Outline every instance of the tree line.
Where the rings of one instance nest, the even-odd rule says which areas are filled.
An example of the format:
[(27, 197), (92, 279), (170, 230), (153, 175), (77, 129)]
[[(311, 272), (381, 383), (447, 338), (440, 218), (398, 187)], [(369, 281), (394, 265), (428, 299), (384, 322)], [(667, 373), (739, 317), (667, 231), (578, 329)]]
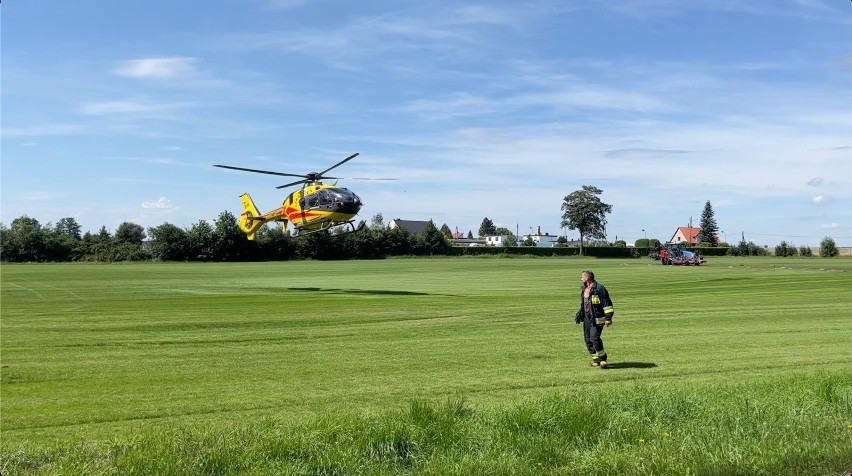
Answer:
[(203, 219), (186, 228), (167, 223), (147, 229), (133, 222), (124, 222), (111, 234), (104, 225), (97, 233), (81, 233), (81, 227), (74, 218), (63, 218), (56, 223), (43, 225), (36, 219), (25, 215), (13, 220), (9, 227), (0, 223), (0, 258), (7, 262), (61, 262), (84, 261), (101, 262), (154, 260), (175, 261), (250, 261), (308, 259), (370, 259), (407, 255), (423, 256), (448, 254), (452, 245), (447, 237), (430, 220), (424, 233), (413, 234), (401, 228), (390, 229), (380, 225), (370, 226), (356, 233), (336, 235), (322, 232), (296, 238), (284, 233), (280, 227), (266, 225), (257, 233), (256, 240), (250, 242), (239, 229), (237, 218), (229, 211), (221, 212), (213, 225)]
[[(73, 217), (62, 218), (55, 224), (42, 225), (35, 219), (25, 215), (13, 220), (9, 228), (0, 222), (0, 259), (7, 262), (132, 261), (155, 260), (178, 261), (249, 261), (307, 259), (371, 259), (408, 255), (419, 256), (452, 254), (451, 230), (445, 223), (438, 229), (430, 219), (423, 233), (411, 233), (402, 228), (385, 228), (381, 213), (375, 215), (369, 227), (362, 221), (358, 226), (366, 228), (356, 233), (322, 232), (296, 238), (267, 223), (257, 232), (255, 241), (248, 240), (238, 227), (238, 218), (228, 211), (223, 211), (212, 225), (203, 219), (185, 229), (168, 223), (147, 229), (133, 222), (124, 222), (111, 234), (104, 225), (97, 234), (81, 233), (81, 227)], [(612, 206), (601, 201), (602, 190), (592, 186), (585, 186), (563, 198), (561, 227), (579, 231), (581, 256), (586, 239), (606, 240), (606, 216), (612, 212)], [(702, 247), (727, 247), (729, 255), (751, 256), (769, 254), (767, 249), (743, 240), (735, 247), (720, 242), (712, 205), (707, 200), (702, 214), (698, 239)], [(506, 235), (505, 246), (535, 246), (530, 235), (519, 244), (516, 236), (504, 227), (497, 227), (487, 216), (480, 225), (479, 236)], [(794, 246), (782, 241), (775, 249), (776, 256), (811, 256), (811, 248)], [(827, 236), (821, 244), (820, 255), (827, 257), (836, 256), (838, 251), (832, 239)], [(635, 243), (636, 248), (653, 248), (661, 246), (659, 241), (643, 239)], [(589, 245), (627, 247), (627, 243), (621, 240), (611, 244), (605, 241), (590, 241)], [(556, 246), (567, 246), (567, 239), (560, 236)], [(472, 231), (468, 231), (467, 238), (473, 239)]]

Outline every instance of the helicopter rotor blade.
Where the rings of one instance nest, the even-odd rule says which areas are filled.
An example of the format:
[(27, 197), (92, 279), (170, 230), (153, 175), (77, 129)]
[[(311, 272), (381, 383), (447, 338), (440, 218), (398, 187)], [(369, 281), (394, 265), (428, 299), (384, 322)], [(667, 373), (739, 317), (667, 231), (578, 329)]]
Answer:
[(323, 177), (324, 174), (337, 167), (358, 156), (360, 154), (356, 152), (356, 153), (353, 154), (334, 165), (321, 172), (320, 172), (316, 175), (320, 178), (331, 178), (329, 177)]
[[(343, 179), (340, 177), (327, 177), (324, 174), (356, 157), (361, 154), (356, 152), (330, 167), (320, 172), (313, 172), (306, 174), (295, 174), (233, 166), (216, 164), (215, 167), (248, 172), (288, 177), (298, 177), (301, 179), (283, 185), (277, 186), (278, 189), (300, 184), (314, 183), (324, 179), (335, 180)], [(354, 178), (358, 180), (398, 180), (393, 178)]]
[(298, 177), (307, 178), (306, 175), (286, 173), (277, 172), (255, 169), (239, 167), (224, 165), (213, 165), (216, 167), (235, 170), (274, 175), (279, 176)]
[(278, 189), (284, 188), (303, 183), (307, 183), (307, 182), (311, 181), (307, 179), (304, 179), (282, 185), (275, 187)]

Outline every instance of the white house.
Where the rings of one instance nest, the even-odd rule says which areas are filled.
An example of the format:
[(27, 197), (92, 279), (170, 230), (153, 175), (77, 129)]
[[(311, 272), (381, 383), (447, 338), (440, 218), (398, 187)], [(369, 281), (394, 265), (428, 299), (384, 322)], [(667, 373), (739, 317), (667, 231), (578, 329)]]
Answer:
[(492, 246), (497, 247), (504, 246), (508, 239), (508, 235), (494, 235), (492, 236), (486, 236), (485, 242), (486, 246)]
[(536, 247), (553, 247), (557, 242), (559, 237), (555, 235), (551, 235), (547, 233), (542, 234), (539, 226), (536, 234), (530, 234), (522, 237), (522, 242), (526, 241), (529, 239), (531, 239)]

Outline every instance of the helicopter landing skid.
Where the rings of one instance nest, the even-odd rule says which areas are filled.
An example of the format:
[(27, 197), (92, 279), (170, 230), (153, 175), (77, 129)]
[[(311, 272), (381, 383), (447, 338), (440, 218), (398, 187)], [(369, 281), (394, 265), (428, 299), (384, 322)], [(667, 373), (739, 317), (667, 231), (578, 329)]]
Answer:
[[(301, 237), (321, 232), (325, 232), (332, 237), (339, 237), (355, 233), (361, 231), (367, 226), (363, 222), (358, 228), (354, 224), (354, 220), (352, 220), (347, 222), (332, 224), (313, 230), (300, 231), (295, 237)], [(332, 234), (330, 231), (337, 227), (346, 227), (345, 231)]]

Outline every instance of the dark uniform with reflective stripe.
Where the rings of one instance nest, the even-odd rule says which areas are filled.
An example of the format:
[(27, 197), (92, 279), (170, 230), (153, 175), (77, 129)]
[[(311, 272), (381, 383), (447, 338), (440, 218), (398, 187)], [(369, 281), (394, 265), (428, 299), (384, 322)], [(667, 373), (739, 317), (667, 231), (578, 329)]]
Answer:
[(613, 304), (605, 287), (594, 281), (586, 293), (587, 286), (581, 286), (581, 306), (575, 317), (575, 323), (583, 322), (585, 343), (594, 363), (606, 361), (607, 357), (601, 337), (606, 321), (611, 321), (614, 314)]

